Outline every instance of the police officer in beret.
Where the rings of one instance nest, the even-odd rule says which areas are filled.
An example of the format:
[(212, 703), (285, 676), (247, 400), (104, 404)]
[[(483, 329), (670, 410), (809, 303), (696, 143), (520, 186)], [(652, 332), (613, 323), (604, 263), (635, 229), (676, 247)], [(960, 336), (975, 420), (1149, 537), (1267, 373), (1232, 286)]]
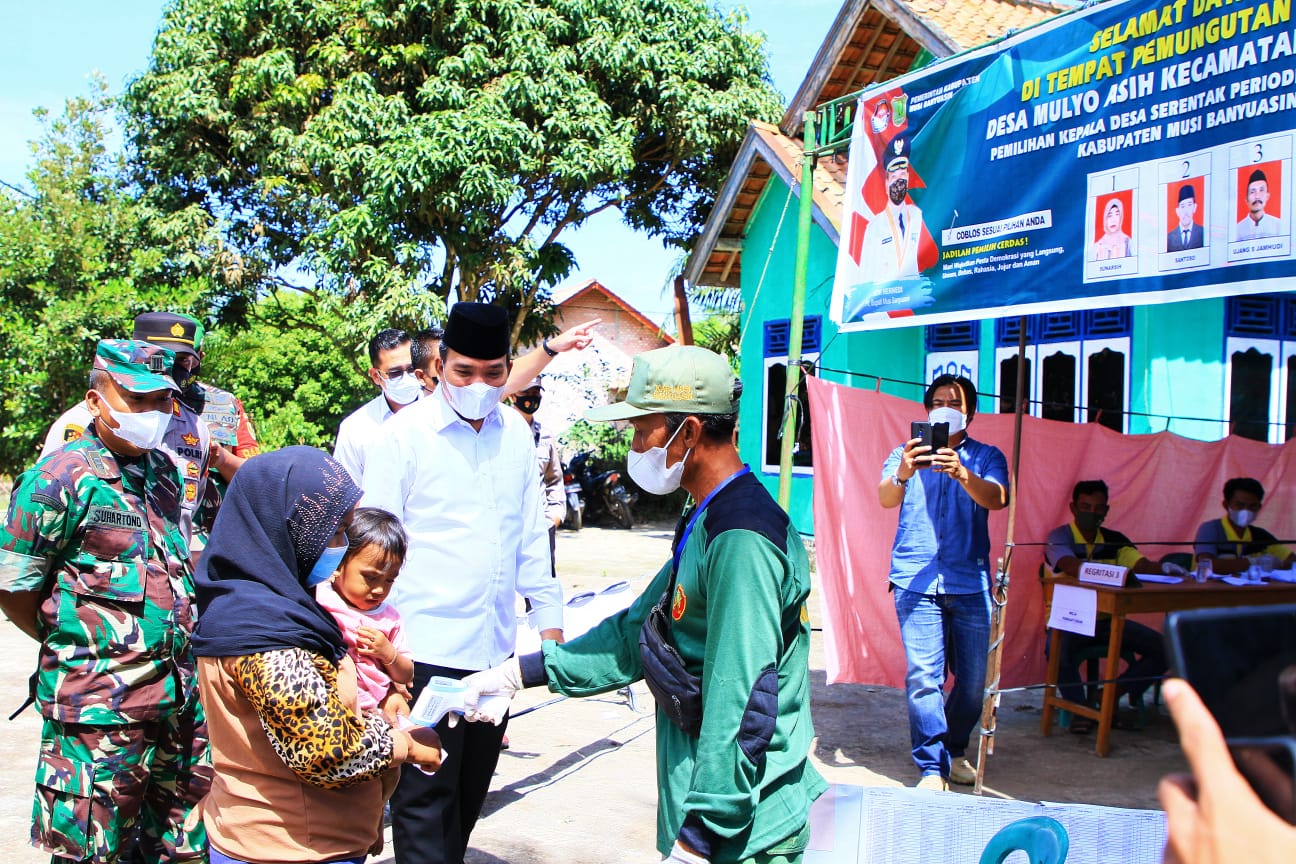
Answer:
[(105, 340), (98, 343), (85, 401), (91, 419), (84, 432), (17, 478), (0, 536), (0, 611), (41, 644), (33, 697), (44, 718), (37, 770), (32, 839), (58, 862), (116, 864), (129, 849), (145, 864), (206, 861), (206, 841), (201, 822), (188, 816), (209, 787), (212, 775), (188, 638), (194, 622), (192, 569), (183, 519), (184, 501), (198, 497), (206, 469), (186, 470), (159, 448), (172, 424), (179, 387), (172, 376), (173, 352), (139, 341)]

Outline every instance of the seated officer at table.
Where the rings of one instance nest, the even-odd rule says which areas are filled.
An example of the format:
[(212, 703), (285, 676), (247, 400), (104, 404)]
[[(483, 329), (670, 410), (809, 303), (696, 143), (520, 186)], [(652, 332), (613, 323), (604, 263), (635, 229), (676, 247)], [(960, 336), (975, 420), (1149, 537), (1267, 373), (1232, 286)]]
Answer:
[[(1085, 561), (1125, 566), (1136, 573), (1162, 573), (1162, 565), (1145, 558), (1125, 535), (1110, 528), (1105, 531), (1100, 528), (1109, 510), (1107, 485), (1101, 480), (1087, 480), (1075, 484), (1070, 507), (1074, 520), (1053, 530), (1048, 535), (1045, 559), (1055, 572), (1076, 577)], [(1168, 668), (1161, 634), (1147, 626), (1127, 620), (1123, 629), (1122, 652), (1132, 651), (1136, 659), (1117, 680), (1118, 697), (1128, 694), (1131, 705), (1140, 705), (1144, 693)], [(1081, 703), (1085, 702), (1077, 655), (1085, 648), (1096, 644), (1106, 648), (1110, 636), (1111, 618), (1103, 614), (1097, 623), (1092, 637), (1071, 633), (1062, 633), (1058, 686), (1063, 699)], [(1077, 734), (1092, 730), (1093, 720), (1073, 716), (1070, 729)]]
[(1290, 568), (1295, 557), (1288, 547), (1279, 543), (1271, 533), (1253, 524), (1262, 505), (1265, 492), (1260, 482), (1252, 478), (1240, 477), (1227, 480), (1223, 490), (1223, 505), (1227, 514), (1222, 518), (1208, 521), (1199, 526), (1194, 543), (1197, 560), (1211, 560), (1213, 573), (1224, 575), (1245, 572), (1252, 565), (1251, 557), (1266, 554), (1273, 556), (1281, 568)]

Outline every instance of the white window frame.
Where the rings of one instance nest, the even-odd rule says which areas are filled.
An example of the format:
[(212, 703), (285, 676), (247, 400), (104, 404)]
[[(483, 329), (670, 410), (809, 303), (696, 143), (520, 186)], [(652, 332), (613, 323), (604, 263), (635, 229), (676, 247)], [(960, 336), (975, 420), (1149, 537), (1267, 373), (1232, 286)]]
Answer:
[[(1087, 340), (1082, 343), (1083, 362), (1081, 369), (1081, 389), (1078, 389), (1079, 399), (1088, 408), (1089, 359), (1107, 348), (1125, 357), (1123, 396), (1121, 408), (1122, 414), (1121, 433), (1128, 433), (1132, 376), (1131, 351), (1131, 338), (1127, 336), (1112, 337)], [(1085, 411), (1077, 411), (1077, 422), (1088, 422)]]
[[(775, 365), (788, 365), (787, 355), (765, 357), (764, 361), (761, 384), (762, 390), (761, 421), (762, 430), (761, 443), (761, 472), (778, 474), (781, 466), (776, 462), (771, 464), (764, 461), (769, 449), (771, 431), (766, 421), (769, 413), (769, 401), (771, 396), (768, 385), (768, 370)], [(817, 370), (820, 356), (818, 352), (801, 354), (801, 364), (812, 364)], [(814, 472), (813, 466), (808, 467), (792, 465), (793, 475), (813, 476)], [(809, 405), (805, 404), (802, 409), (808, 417)], [(787, 394), (781, 393), (777, 397), (780, 401)]]
[(1287, 404), (1286, 396), (1288, 387), (1291, 382), (1288, 375), (1288, 364), (1292, 357), (1296, 356), (1296, 341), (1289, 341), (1283, 340), (1281, 344), (1281, 354), (1279, 366), (1279, 378), (1280, 386), (1278, 394), (1278, 400), (1279, 426), (1274, 429), (1277, 440), (1273, 443), (1284, 443), (1286, 439), (1286, 426), (1293, 418), (1289, 417), (1286, 410)]
[[(1000, 371), (1004, 362), (1016, 356), (1018, 349), (1014, 346), (1009, 347), (996, 347), (994, 365), (992, 376), (993, 386), (993, 392), (1000, 393), (1004, 390), (1000, 385)], [(1030, 398), (1034, 397), (1035, 380), (1038, 376), (1038, 367), (1037, 344), (1027, 344), (1025, 352), (1025, 359), (1029, 362), (1032, 377), (1029, 383), (1030, 393)], [(1036, 405), (1028, 405), (1028, 413), (1034, 415), (1036, 411)], [(994, 400), (996, 408), (995, 413), (1003, 413), (998, 410), (1000, 400), (998, 396)]]
[[(1070, 356), (1075, 362), (1073, 389), (1076, 404), (1084, 402), (1084, 392), (1080, 387), (1085, 378), (1082, 363), (1081, 341), (1077, 340), (1039, 343), (1036, 347), (1036, 362), (1031, 366), (1035, 371), (1032, 382), (1032, 396), (1031, 415), (1038, 417), (1042, 416), (1043, 386), (1043, 361), (1056, 354)], [(1079, 423), (1083, 413), (1079, 407), (1074, 407), (1072, 423)]]
[[(1276, 338), (1241, 337), (1231, 336), (1225, 339), (1224, 369), (1224, 398), (1223, 405), (1226, 412), (1231, 410), (1232, 360), (1235, 353), (1245, 353), (1252, 348), (1271, 357), (1270, 384), (1270, 402), (1268, 412), (1268, 443), (1283, 443), (1285, 426), (1279, 424), (1285, 398), (1285, 389), (1280, 386), (1283, 382), (1284, 362), (1286, 343)], [(1231, 414), (1223, 419), (1221, 439), (1230, 433)]]
[[(1042, 413), (1043, 374), (1042, 361), (1057, 353), (1067, 354), (1077, 359), (1075, 389), (1077, 406), (1074, 412), (1073, 423), (1087, 423), (1088, 364), (1091, 356), (1108, 348), (1125, 356), (1125, 374), (1122, 405), (1122, 432), (1128, 432), (1131, 388), (1131, 339), (1128, 335), (1081, 340), (1071, 340), (1028, 344), (1025, 355), (1031, 370), (1029, 414), (1038, 418)], [(995, 390), (999, 389), (999, 371), (1003, 363), (1017, 354), (1017, 347), (996, 347), (994, 374)]]
[[(960, 349), (928, 353), (926, 360), (926, 381), (929, 383), (941, 374), (965, 375), (969, 380), (976, 382), (979, 390), (979, 351), (975, 349)], [(951, 364), (957, 371), (950, 373)]]

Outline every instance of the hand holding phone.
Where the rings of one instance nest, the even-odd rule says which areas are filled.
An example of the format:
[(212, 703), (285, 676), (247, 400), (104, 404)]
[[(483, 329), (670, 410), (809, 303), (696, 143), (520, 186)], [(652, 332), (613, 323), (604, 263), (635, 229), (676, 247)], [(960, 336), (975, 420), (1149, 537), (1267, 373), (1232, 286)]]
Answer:
[(1179, 731), (1181, 745), (1193, 772), (1163, 778), (1157, 792), (1166, 814), (1167, 830), (1166, 860), (1187, 864), (1222, 864), (1235, 861), (1287, 864), (1296, 845), (1296, 831), (1261, 804), (1233, 763), (1218, 725), (1193, 689), (1181, 680), (1166, 681), (1162, 694)]
[(919, 443), (914, 446), (926, 446), (931, 449), (917, 458), (923, 459), (921, 467), (928, 467), (931, 461), (930, 455), (940, 449), (948, 447), (949, 441), (949, 426), (947, 422), (932, 423), (925, 421), (912, 421), (910, 431), (911, 439), (918, 439)]
[(1247, 780), (1258, 797), (1282, 819), (1296, 825), (1296, 785), (1292, 779), (1296, 757), (1296, 717), (1291, 717), (1296, 685), (1296, 606), (1284, 606), (1202, 609), (1173, 613), (1167, 618), (1166, 637), (1173, 664), (1209, 710), (1232, 755), (1235, 771)]

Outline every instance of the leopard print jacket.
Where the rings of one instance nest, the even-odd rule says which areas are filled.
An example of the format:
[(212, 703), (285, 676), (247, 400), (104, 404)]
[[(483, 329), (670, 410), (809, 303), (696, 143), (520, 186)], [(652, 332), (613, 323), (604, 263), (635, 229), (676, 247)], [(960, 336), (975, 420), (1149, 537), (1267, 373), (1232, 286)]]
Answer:
[(378, 714), (358, 716), (343, 703), (337, 690), (337, 668), (323, 657), (296, 647), (234, 658), (233, 671), (238, 685), (258, 714), (274, 751), (302, 781), (327, 789), (346, 788), (378, 777), (393, 765), (394, 736), (387, 722)]

